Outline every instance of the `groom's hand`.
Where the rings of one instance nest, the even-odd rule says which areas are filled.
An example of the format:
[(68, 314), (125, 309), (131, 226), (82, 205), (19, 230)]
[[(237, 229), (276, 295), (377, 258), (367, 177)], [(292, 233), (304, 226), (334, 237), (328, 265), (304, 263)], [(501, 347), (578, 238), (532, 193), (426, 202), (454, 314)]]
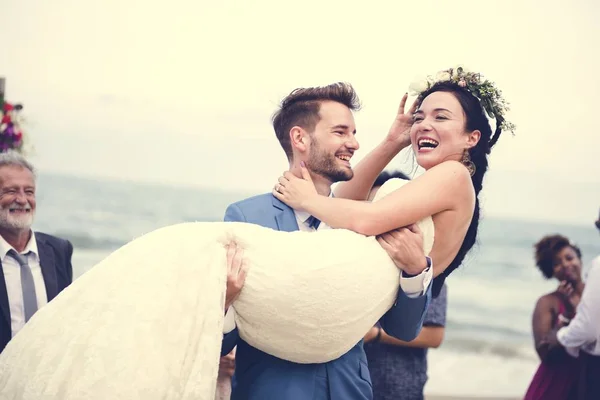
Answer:
[(225, 312), (237, 298), (242, 290), (247, 275), (248, 265), (246, 261), (243, 257), (243, 249), (239, 248), (235, 243), (230, 243), (227, 247), (227, 283), (225, 303)]
[(417, 225), (411, 225), (407, 227), (394, 230), (378, 236), (377, 239), (381, 246), (385, 249), (392, 260), (399, 269), (410, 275), (417, 275), (427, 268), (427, 261), (423, 249), (423, 234)]

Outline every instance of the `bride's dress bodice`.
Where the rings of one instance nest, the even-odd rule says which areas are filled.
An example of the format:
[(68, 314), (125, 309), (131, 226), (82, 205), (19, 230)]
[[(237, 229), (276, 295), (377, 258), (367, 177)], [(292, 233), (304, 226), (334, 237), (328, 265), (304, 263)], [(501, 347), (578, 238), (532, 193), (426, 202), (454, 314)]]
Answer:
[[(423, 219), (417, 224), (423, 233), (423, 245), (425, 254), (429, 255), (433, 247), (435, 232), (433, 220), (431, 217)], [(377, 201), (410, 182), (410, 181), (398, 178), (392, 178), (384, 183), (377, 192), (373, 200), (373, 201)]]

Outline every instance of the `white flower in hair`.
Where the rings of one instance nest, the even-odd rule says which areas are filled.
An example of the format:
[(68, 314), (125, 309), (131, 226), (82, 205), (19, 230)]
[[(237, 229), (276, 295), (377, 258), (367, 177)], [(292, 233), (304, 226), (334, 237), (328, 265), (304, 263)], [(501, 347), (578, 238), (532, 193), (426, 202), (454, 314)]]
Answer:
[(441, 71), (437, 73), (435, 79), (436, 82), (447, 81), (451, 80), (452, 76), (451, 75), (448, 71)]
[(427, 78), (416, 78), (409, 86), (408, 90), (411, 95), (415, 96), (427, 90), (430, 86), (430, 84)]

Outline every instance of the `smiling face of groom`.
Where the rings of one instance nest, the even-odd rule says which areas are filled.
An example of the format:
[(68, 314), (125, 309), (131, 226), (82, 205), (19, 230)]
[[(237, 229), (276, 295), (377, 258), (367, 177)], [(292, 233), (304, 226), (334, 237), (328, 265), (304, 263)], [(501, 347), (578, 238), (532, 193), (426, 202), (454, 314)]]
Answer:
[(359, 144), (355, 137), (356, 129), (353, 115), (350, 109), (344, 105), (336, 102), (327, 101), (322, 103), (319, 111), (320, 119), (316, 125), (314, 131), (307, 134), (302, 132), (296, 134), (303, 137), (307, 145), (298, 150), (297, 159), (305, 162), (307, 167), (310, 171), (323, 177), (331, 182), (346, 181), (351, 179), (353, 175), (350, 161), (355, 151), (359, 149)]
[(360, 102), (352, 86), (345, 83), (337, 83), (325, 87), (307, 88), (296, 89), (282, 101), (281, 107), (275, 114), (273, 118), (273, 125), (278, 139), (290, 162), (290, 169), (298, 166), (300, 162), (304, 161), (311, 174), (321, 177), (330, 183), (352, 179), (353, 173), (350, 164), (350, 160), (359, 146), (355, 137), (356, 129), (353, 112), (360, 109)]

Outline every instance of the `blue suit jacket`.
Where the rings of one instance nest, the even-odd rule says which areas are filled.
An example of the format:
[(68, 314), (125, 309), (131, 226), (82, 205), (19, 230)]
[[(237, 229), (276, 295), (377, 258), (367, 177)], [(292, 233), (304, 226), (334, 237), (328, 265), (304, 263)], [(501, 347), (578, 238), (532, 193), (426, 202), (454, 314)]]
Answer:
[[(297, 364), (271, 356), (251, 346), (239, 337), (237, 329), (225, 335), (223, 340), (222, 355), (228, 354), (237, 344), (236, 357), (236, 367), (232, 385), (232, 400), (369, 400), (373, 398), (372, 387), (362, 340), (347, 353), (335, 360), (322, 364)], [(294, 212), (291, 208), (270, 194), (263, 194), (232, 204), (226, 210), (225, 221), (248, 222), (281, 231), (295, 231), (299, 229)], [(381, 318), (381, 324), (387, 333), (405, 341), (413, 340), (420, 332), (426, 311), (431, 298), (431, 284), (426, 294), (417, 298), (411, 299), (400, 289), (396, 304)]]

